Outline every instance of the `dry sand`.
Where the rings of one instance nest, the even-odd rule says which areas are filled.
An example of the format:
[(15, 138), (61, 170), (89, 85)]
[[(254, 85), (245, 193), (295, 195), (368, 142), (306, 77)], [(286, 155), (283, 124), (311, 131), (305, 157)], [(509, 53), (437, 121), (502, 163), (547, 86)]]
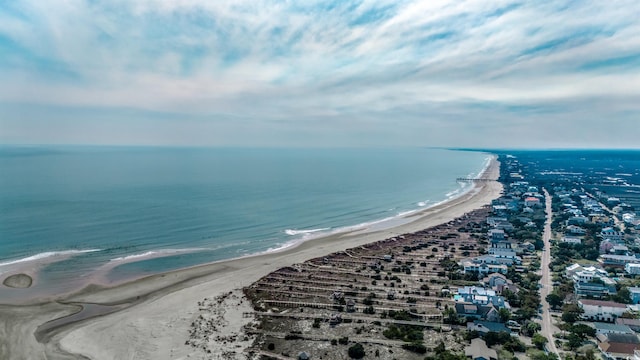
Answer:
[[(402, 234), (414, 232), (443, 223), (488, 204), (500, 195), (503, 186), (497, 182), (476, 183), (472, 190), (460, 197), (410, 216), (413, 221), (395, 228), (367, 233), (338, 234), (305, 242), (297, 246), (279, 252), (209, 264), (153, 276), (110, 288), (92, 286), (68, 298), (65, 302), (82, 302), (100, 304), (132, 304), (123, 310), (71, 324), (50, 333), (39, 342), (32, 336), (25, 340), (24, 335), (36, 331), (35, 326), (73, 311), (69, 305), (51, 304), (29, 307), (0, 307), (0, 324), (15, 328), (0, 335), (0, 358), (31, 359), (48, 358), (55, 359), (78, 358), (103, 359), (180, 359), (245, 358), (238, 354), (248, 342), (241, 339), (216, 341), (216, 336), (238, 333), (243, 324), (251, 320), (241, 315), (251, 309), (247, 301), (241, 301), (239, 290), (271, 272), (288, 265)], [(192, 323), (213, 320), (217, 321), (219, 334), (201, 334), (195, 347), (184, 343), (194, 337)], [(494, 158), (482, 177), (497, 179), (500, 165)], [(215, 306), (211, 304), (231, 292), (232, 297)], [(221, 308), (215, 312), (210, 311), (217, 306)], [(69, 357), (65, 352), (75, 354)]]

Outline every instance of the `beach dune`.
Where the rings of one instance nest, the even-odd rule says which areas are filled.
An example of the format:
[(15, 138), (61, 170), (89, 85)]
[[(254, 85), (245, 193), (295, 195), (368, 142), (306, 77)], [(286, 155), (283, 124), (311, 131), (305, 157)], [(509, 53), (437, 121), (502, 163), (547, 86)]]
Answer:
[[(247, 286), (279, 268), (346, 249), (439, 225), (488, 204), (500, 195), (503, 187), (499, 182), (478, 182), (470, 191), (459, 197), (410, 216), (411, 222), (393, 228), (371, 232), (343, 233), (307, 241), (282, 251), (226, 261), (156, 275), (113, 287), (91, 286), (58, 302), (25, 307), (15, 306), (0, 306), (0, 329), (0, 359), (32, 359), (41, 358), (64, 359), (82, 358), (97, 359), (159, 359), (212, 358), (201, 350), (185, 344), (192, 324), (200, 314), (199, 304), (206, 298), (212, 299)], [(77, 316), (67, 325), (63, 321), (52, 327), (42, 326), (47, 321), (77, 312), (77, 304), (101, 304), (85, 320)], [(246, 301), (241, 305), (236, 304), (225, 319), (232, 328), (243, 321), (242, 313), (252, 310)], [(499, 174), (499, 164), (494, 156), (482, 177), (497, 179)], [(218, 352), (243, 350), (234, 342), (220, 343)]]

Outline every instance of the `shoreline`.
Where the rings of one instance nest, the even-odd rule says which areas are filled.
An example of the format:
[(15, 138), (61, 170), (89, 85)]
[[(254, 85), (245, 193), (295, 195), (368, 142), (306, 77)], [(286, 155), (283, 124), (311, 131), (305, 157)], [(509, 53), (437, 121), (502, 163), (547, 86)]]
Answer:
[[(475, 183), (470, 190), (453, 199), (408, 215), (411, 221), (391, 228), (368, 232), (354, 231), (310, 239), (278, 251), (217, 262), (154, 275), (115, 286), (91, 285), (62, 299), (64, 303), (43, 303), (37, 306), (0, 306), (0, 317), (5, 324), (15, 326), (15, 331), (3, 335), (9, 350), (8, 358), (31, 358), (42, 357), (43, 352), (48, 355), (59, 354), (61, 348), (67, 352), (91, 358), (184, 358), (195, 351), (184, 344), (190, 325), (198, 311), (198, 302), (205, 298), (211, 298), (249, 285), (277, 269), (314, 258), (403, 234), (416, 232), (448, 221), (488, 204), (500, 195), (503, 186), (497, 182)], [(43, 343), (37, 342), (33, 335), (39, 326), (64, 314), (72, 314), (71, 308), (83, 303), (102, 305), (122, 305), (123, 309), (115, 312), (68, 324), (51, 332)], [(498, 179), (499, 164), (493, 154), (490, 163), (482, 173), (483, 177)]]
[[(0, 305), (33, 305), (51, 301), (63, 300), (84, 291), (88, 287), (111, 288), (159, 275), (188, 270), (194, 268), (243, 259), (273, 254), (294, 249), (303, 244), (312, 241), (321, 241), (328, 238), (354, 235), (363, 236), (369, 234), (399, 229), (438, 208), (463, 197), (474, 190), (477, 184), (472, 184), (455, 189), (447, 194), (447, 198), (426, 206), (407, 210), (390, 217), (372, 220), (358, 224), (339, 227), (325, 231), (321, 231), (303, 234), (309, 230), (293, 230), (301, 233), (300, 237), (295, 237), (271, 248), (253, 253), (189, 266), (170, 270), (132, 275), (113, 280), (108, 279), (109, 272), (122, 265), (148, 260), (165, 258), (179, 254), (187, 254), (209, 249), (190, 248), (180, 249), (163, 249), (149, 250), (143, 253), (131, 254), (109, 260), (85, 273), (79, 274), (79, 278), (68, 283), (62, 284), (64, 290), (59, 292), (59, 287), (47, 287), (41, 288), (29, 286), (29, 293), (8, 293), (4, 296), (0, 296)], [(38, 285), (41, 275), (40, 270), (50, 264), (69, 259), (76, 255), (102, 251), (98, 249), (69, 250), (43, 252), (23, 258), (6, 260), (6, 263), (0, 263), (0, 283), (13, 275), (28, 275), (32, 280), (34, 285)], [(488, 170), (495, 158), (491, 153), (484, 153), (487, 155), (479, 172), (470, 174), (469, 177), (482, 177)], [(403, 231), (403, 233), (412, 232), (417, 230)]]

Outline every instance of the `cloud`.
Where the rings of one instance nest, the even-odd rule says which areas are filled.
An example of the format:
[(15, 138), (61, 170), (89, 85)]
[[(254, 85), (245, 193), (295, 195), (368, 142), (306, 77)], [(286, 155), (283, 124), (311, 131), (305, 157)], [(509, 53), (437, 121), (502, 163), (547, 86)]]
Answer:
[[(83, 117), (82, 131), (52, 131), (50, 142), (82, 141), (87, 127), (123, 129), (123, 118), (140, 134), (146, 127), (161, 126), (149, 120), (164, 115), (172, 119), (160, 125), (187, 134), (215, 133), (211, 141), (197, 137), (204, 144), (220, 145), (222, 132), (225, 144), (285, 144), (300, 136), (310, 137), (309, 145), (384, 144), (388, 145), (434, 143), (453, 146), (516, 145), (513, 134), (537, 133), (538, 123), (551, 125), (554, 131), (580, 135), (598, 146), (620, 145), (620, 139), (612, 135), (595, 137), (583, 132), (600, 131), (599, 122), (606, 118), (631, 146), (640, 130), (628, 130), (640, 112), (640, 24), (634, 19), (640, 8), (638, 2), (560, 1), (541, 3), (508, 0), (494, 1), (343, 1), (323, 2), (160, 0), (69, 1), (54, 3), (31, 0), (0, 3), (0, 74), (4, 80), (0, 85), (0, 128), (13, 133), (0, 141), (47, 141), (45, 134), (34, 138), (21, 123), (41, 123), (46, 116), (56, 119)], [(577, 135), (567, 135), (550, 140), (557, 144), (581, 142)], [(117, 132), (106, 131), (102, 140), (91, 137), (91, 142), (117, 142)], [(526, 147), (549, 143), (549, 138), (528, 137)], [(161, 137), (158, 142), (189, 142), (187, 135), (174, 140)], [(111, 117), (98, 116), (96, 112), (107, 112)], [(154, 142), (141, 136), (139, 142)], [(580, 132), (566, 131), (578, 127)]]

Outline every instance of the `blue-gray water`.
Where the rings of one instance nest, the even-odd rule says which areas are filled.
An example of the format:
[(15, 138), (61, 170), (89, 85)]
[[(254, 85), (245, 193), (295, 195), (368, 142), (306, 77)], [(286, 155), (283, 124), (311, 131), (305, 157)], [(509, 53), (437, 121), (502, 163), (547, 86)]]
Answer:
[(48, 265), (42, 273), (41, 282), (59, 283), (114, 259), (174, 249), (186, 249), (193, 252), (130, 263), (116, 267), (109, 276), (114, 279), (136, 274), (161, 271), (266, 251), (310, 235), (301, 231), (323, 229), (314, 235), (394, 216), (445, 200), (461, 189), (455, 178), (479, 173), (485, 164), (487, 154), (422, 148), (399, 149), (239, 149), (84, 147), (1, 147), (0, 155), (0, 265), (31, 257), (47, 257), (47, 252), (99, 250), (75, 255), (69, 259)]

